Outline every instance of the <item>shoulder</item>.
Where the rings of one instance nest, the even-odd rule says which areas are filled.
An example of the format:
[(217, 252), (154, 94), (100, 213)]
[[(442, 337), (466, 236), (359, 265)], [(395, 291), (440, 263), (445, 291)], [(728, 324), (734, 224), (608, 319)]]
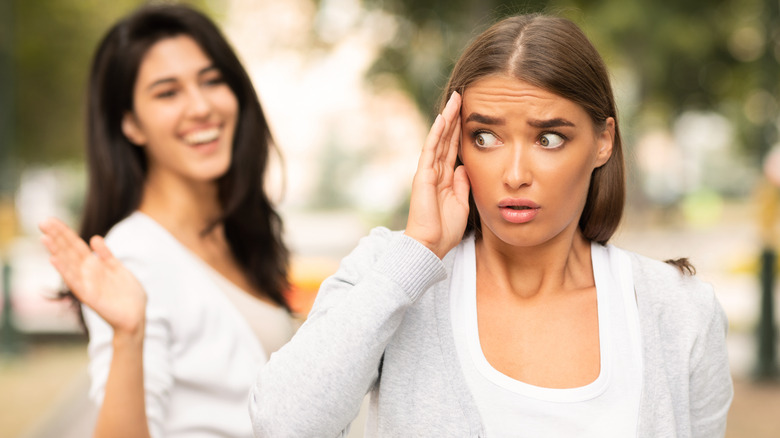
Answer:
[(713, 287), (708, 283), (701, 280), (694, 275), (684, 274), (675, 266), (631, 252), (625, 251), (630, 257), (637, 302), (640, 312), (646, 316), (651, 315), (666, 322), (679, 321), (684, 321), (686, 326), (709, 326), (713, 319), (718, 319), (723, 316), (723, 312), (716, 298)]
[(171, 257), (176, 254), (178, 244), (171, 235), (151, 218), (139, 212), (134, 212), (111, 228), (106, 237), (106, 243), (116, 257), (124, 262), (128, 260), (147, 260), (159, 263), (170, 261)]
[(164, 288), (171, 291), (183, 282), (189, 282), (195, 267), (181, 247), (169, 233), (153, 220), (142, 213), (135, 212), (115, 225), (106, 236), (106, 244), (112, 252), (141, 282), (150, 295), (154, 295), (154, 290)]

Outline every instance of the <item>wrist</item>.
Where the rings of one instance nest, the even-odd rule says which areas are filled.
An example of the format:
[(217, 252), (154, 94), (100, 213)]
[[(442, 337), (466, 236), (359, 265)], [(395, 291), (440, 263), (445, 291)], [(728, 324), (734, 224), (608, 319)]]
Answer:
[(114, 328), (113, 344), (115, 348), (120, 347), (120, 348), (127, 347), (142, 347), (145, 334), (145, 325), (143, 320), (137, 324), (131, 327), (119, 328)]

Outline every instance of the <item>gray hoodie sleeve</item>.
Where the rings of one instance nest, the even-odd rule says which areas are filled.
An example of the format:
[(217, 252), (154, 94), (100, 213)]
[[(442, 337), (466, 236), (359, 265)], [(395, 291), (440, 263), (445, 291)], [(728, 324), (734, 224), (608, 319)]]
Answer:
[(333, 437), (345, 435), (350, 422), (357, 415), (362, 399), (376, 381), (384, 349), (403, 320), (406, 310), (431, 286), (447, 277), (444, 265), (438, 257), (416, 241), (400, 233), (378, 228), (362, 240), (356, 249), (343, 260), (338, 272), (323, 282), (309, 317), (289, 343), (272, 355), (268, 363), (262, 367), (250, 393), (249, 406), (255, 437)]

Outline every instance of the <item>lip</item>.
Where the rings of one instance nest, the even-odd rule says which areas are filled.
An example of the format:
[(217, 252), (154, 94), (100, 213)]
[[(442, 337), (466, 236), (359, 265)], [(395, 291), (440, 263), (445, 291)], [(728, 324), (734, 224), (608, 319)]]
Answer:
[(502, 217), (508, 222), (517, 224), (529, 222), (535, 218), (540, 210), (540, 206), (531, 200), (519, 198), (507, 198), (499, 202), (498, 206), (501, 212)]

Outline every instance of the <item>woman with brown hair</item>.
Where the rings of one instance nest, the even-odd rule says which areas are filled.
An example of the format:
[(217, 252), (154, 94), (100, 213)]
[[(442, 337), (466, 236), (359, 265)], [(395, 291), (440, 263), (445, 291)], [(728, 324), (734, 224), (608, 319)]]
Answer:
[(323, 283), (312, 310), (301, 330), (261, 370), (251, 394), (250, 409), (256, 436), (295, 437), (343, 436), (367, 392), (371, 393), (367, 436), (444, 436), (722, 437), (733, 392), (725, 346), (726, 318), (710, 286), (697, 280), (684, 260), (667, 265), (607, 244), (621, 218), (626, 191), (621, 136), (609, 77), (601, 57), (578, 27), (565, 19), (536, 15), (506, 18), (480, 35), (463, 53), (450, 76), (441, 110), (425, 142), (414, 179), (407, 227), (402, 233), (376, 228), (343, 262), (338, 272)]
[(81, 306), (89, 337), (90, 398), (99, 406), (95, 437), (141, 437), (252, 436), (252, 428), (246, 413), (246, 399), (258, 366), (291, 337), (295, 328), (283, 294), (287, 288), (288, 252), (281, 238), (282, 223), (264, 189), (265, 168), (274, 146), (266, 120), (249, 76), (217, 26), (205, 15), (187, 6), (170, 5), (145, 5), (112, 25), (95, 52), (90, 76), (87, 113), (89, 182), (80, 239), (59, 221), (49, 220), (41, 225), (53, 261)]

